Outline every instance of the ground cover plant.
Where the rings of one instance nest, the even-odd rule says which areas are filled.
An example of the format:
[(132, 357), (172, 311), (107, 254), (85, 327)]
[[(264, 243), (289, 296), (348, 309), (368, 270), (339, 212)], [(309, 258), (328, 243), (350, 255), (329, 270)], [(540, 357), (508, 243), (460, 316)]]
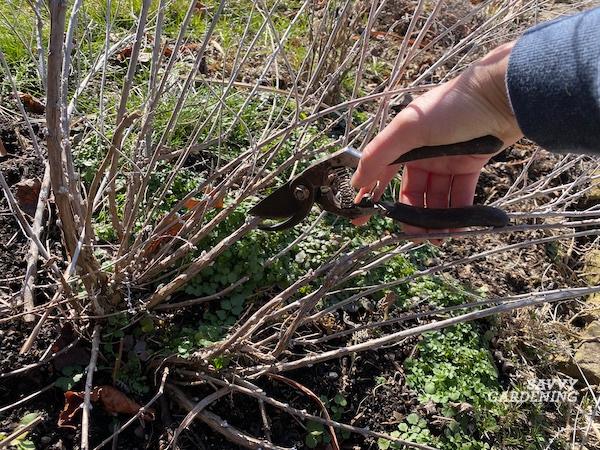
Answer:
[[(320, 157), (349, 144), (361, 149), (412, 96), (456, 75), (489, 48), (513, 38), (533, 22), (591, 6), (591, 1), (556, 5), (547, 1), (268, 1), (108, 0), (104, 2), (11, 0), (0, 5), (0, 182), (4, 194), (0, 208), (1, 253), (0, 326), (3, 354), (0, 364), (0, 444), (20, 448), (376, 448), (498, 449), (503, 448), (567, 448), (574, 443), (597, 446), (593, 379), (579, 386), (576, 402), (501, 402), (502, 392), (523, 390), (533, 378), (567, 377), (550, 356), (570, 352), (563, 346), (590, 318), (582, 299), (600, 289), (583, 276), (584, 255), (597, 249), (599, 213), (593, 198), (599, 163), (583, 155), (554, 156), (522, 142), (495, 158), (482, 175), (477, 200), (509, 210), (510, 227), (453, 232), (443, 247), (414, 242), (390, 221), (376, 217), (361, 229), (316, 208), (301, 225), (281, 233), (266, 233), (248, 212), (259, 200)], [(395, 179), (386, 195), (393, 196), (400, 186)]]

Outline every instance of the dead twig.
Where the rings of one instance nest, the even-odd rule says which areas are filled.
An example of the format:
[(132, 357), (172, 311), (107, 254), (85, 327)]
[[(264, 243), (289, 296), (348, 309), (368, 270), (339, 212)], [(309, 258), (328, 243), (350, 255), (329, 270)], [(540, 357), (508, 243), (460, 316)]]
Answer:
[[(231, 425), (215, 414), (207, 411), (201, 411), (195, 416), (200, 420), (210, 427), (214, 431), (224, 436), (229, 441), (248, 449), (257, 450), (261, 449), (276, 450), (294, 450), (292, 449), (275, 445), (270, 442), (252, 437), (247, 435)], [(166, 388), (170, 395), (188, 412), (193, 410), (194, 405), (180, 389), (171, 384), (167, 383)]]
[(87, 374), (85, 386), (85, 393), (82, 408), (82, 425), (81, 446), (82, 450), (89, 450), (89, 429), (91, 405), (91, 392), (93, 385), (93, 378), (96, 367), (99, 350), (101, 325), (96, 325), (93, 330), (92, 337), (92, 347), (89, 365), (86, 370)]
[(563, 292), (544, 295), (536, 294), (531, 294), (527, 298), (505, 303), (500, 305), (468, 313), (451, 318), (419, 326), (393, 333), (361, 343), (317, 354), (306, 356), (295, 361), (278, 363), (254, 367), (247, 372), (259, 375), (264, 371), (274, 371), (278, 372), (292, 370), (343, 356), (347, 354), (374, 349), (396, 342), (407, 337), (418, 335), (428, 332), (446, 328), (459, 323), (480, 319), (491, 315), (508, 312), (518, 309), (545, 303), (566, 300), (589, 295), (596, 292), (600, 292), (600, 285), (584, 288), (576, 288), (565, 290)]
[(163, 395), (166, 381), (169, 374), (169, 369), (167, 366), (163, 371), (159, 388), (155, 395), (141, 408), (137, 412), (136, 414), (129, 419), (121, 426), (116, 430), (108, 437), (93, 449), (98, 450), (103, 447), (115, 438), (132, 424), (140, 417)]
[[(37, 274), (37, 265), (39, 257), (39, 247), (31, 240), (29, 251), (27, 257), (27, 266), (22, 293), (25, 312), (31, 312), (35, 306), (35, 300), (34, 285)], [(41, 186), (32, 228), (34, 235), (39, 239), (43, 228), (42, 223), (48, 199), (50, 187), (50, 169), (48, 164), (46, 164), (43, 181)], [(25, 322), (33, 322), (36, 318), (31, 314), (27, 314), (23, 317)]]
[[(305, 386), (289, 378), (276, 374), (270, 374), (272, 373), (266, 375), (272, 379), (282, 382), (300, 391), (306, 395), (313, 400), (322, 411), (324, 416), (327, 421), (331, 421), (331, 418), (329, 414), (327, 409), (319, 397), (315, 393)], [(336, 434), (334, 429), (332, 425), (328, 425), (328, 429), (331, 437), (331, 444), (334, 450), (338, 450), (340, 449)], [(263, 402), (265, 400), (260, 400)]]
[(30, 364), (14, 370), (10, 372), (0, 373), (0, 379), (18, 375), (22, 374), (30, 370), (48, 363), (50, 361), (54, 358), (68, 351), (74, 347), (79, 342), (80, 338), (78, 336), (74, 341), (55, 353), (49, 354), (39, 362)]
[(10, 434), (4, 439), (0, 443), (0, 448), (11, 446), (11, 442), (20, 436), (29, 431), (35, 427), (44, 420), (42, 416), (38, 416), (30, 423), (18, 429)]
[(229, 387), (225, 387), (218, 390), (207, 396), (200, 401), (191, 409), (175, 431), (172, 441), (172, 446), (177, 449), (177, 441), (181, 432), (186, 429), (199, 414), (208, 406), (220, 398), (230, 393), (231, 389)]
[(233, 390), (261, 400), (286, 412), (295, 416), (310, 420), (326, 425), (330, 425), (336, 428), (365, 436), (386, 439), (392, 442), (412, 448), (423, 450), (437, 450), (429, 446), (395, 438), (391, 436), (364, 428), (356, 427), (335, 421), (322, 418), (297, 409), (266, 395), (263, 391), (251, 383), (240, 378), (236, 377), (233, 383), (215, 378), (208, 375), (192, 371), (180, 370), (179, 372), (188, 376), (209, 381), (219, 386), (228, 386)]
[(37, 391), (24, 397), (17, 401), (9, 405), (4, 406), (0, 408), (0, 413), (5, 413), (16, 407), (24, 404), (40, 395), (45, 392), (55, 387), (55, 383), (54, 382)]

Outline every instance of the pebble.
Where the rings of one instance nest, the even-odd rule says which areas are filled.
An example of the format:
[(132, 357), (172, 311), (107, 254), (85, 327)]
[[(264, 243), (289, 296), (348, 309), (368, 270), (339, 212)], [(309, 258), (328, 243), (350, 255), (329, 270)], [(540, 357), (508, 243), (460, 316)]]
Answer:
[(339, 378), (339, 374), (336, 372), (332, 371), (327, 373), (327, 377), (332, 380), (337, 380)]

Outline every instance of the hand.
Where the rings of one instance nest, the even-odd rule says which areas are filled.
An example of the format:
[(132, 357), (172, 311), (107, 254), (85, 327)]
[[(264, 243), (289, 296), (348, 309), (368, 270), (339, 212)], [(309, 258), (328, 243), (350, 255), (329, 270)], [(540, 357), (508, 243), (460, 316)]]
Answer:
[[(509, 43), (497, 48), (471, 66), (458, 77), (437, 87), (417, 98), (396, 116), (389, 125), (366, 146), (357, 169), (352, 179), (353, 186), (360, 190), (356, 198), (357, 202), (374, 188), (374, 199), (378, 200), (399, 169), (399, 165), (387, 166), (401, 155), (417, 147), (448, 144), (466, 141), (486, 135), (496, 136), (504, 142), (504, 149), (523, 137), (508, 101), (505, 79), (509, 56), (514, 43)], [(405, 163), (402, 179), (402, 186), (399, 201), (414, 206), (436, 208), (459, 207), (472, 205), (476, 186), (481, 170), (493, 155), (470, 155), (441, 157)], [(429, 231), (403, 224), (403, 230), (408, 233), (425, 233)], [(363, 225), (370, 217), (362, 217), (352, 221), (356, 225)]]

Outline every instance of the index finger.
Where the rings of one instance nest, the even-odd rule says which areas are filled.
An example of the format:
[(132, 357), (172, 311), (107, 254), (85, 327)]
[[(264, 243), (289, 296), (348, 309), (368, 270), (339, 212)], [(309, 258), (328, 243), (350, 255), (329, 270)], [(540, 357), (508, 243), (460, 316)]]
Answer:
[(409, 105), (396, 116), (389, 125), (375, 137), (366, 147), (363, 152), (356, 171), (352, 178), (352, 184), (355, 188), (359, 188), (371, 185), (376, 182), (392, 162), (405, 153), (413, 149), (424, 145), (421, 130), (421, 122), (418, 109), (415, 105)]

